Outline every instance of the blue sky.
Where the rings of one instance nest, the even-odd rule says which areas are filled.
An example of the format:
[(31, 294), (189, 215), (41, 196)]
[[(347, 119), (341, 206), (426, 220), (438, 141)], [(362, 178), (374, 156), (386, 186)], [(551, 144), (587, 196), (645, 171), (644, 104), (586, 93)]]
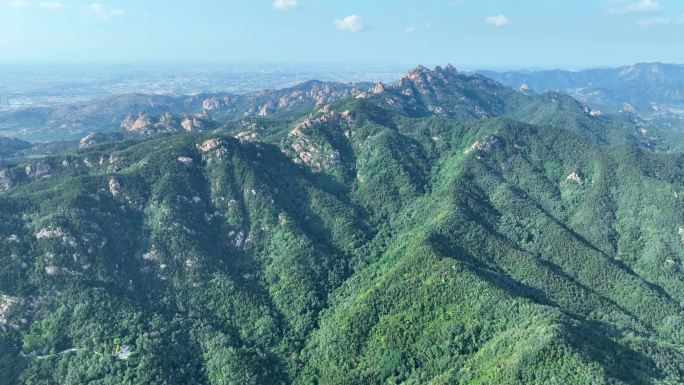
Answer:
[(402, 65), (451, 63), (463, 67), (496, 68), (524, 67), (533, 68), (574, 68), (628, 64), (647, 61), (684, 62), (684, 0), (341, 0), (197, 0), (193, 1), (129, 0), (80, 1), (76, 0), (0, 0), (0, 62), (14, 63), (345, 63)]

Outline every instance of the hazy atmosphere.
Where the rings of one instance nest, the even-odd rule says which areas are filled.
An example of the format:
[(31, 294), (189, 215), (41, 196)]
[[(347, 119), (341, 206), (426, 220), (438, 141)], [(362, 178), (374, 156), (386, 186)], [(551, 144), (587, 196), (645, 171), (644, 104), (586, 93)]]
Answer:
[(684, 54), (679, 45), (684, 32), (684, 3), (677, 0), (589, 0), (567, 1), (523, 0), (518, 1), (472, 0), (359, 0), (337, 1), (316, 0), (240, 1), (235, 0), (167, 1), (156, 0), (144, 1), (121, 0), (104, 2), (77, 1), (3, 0), (0, 6), (0, 62), (12, 63), (311, 63), (436, 64), (450, 62), (461, 67), (509, 68), (514, 67), (572, 68), (619, 65), (644, 61), (683, 62)]

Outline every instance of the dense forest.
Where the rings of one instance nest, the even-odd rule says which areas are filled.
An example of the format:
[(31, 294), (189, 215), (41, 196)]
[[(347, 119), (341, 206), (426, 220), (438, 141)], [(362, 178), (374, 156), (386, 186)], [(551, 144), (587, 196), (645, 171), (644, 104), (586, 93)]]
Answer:
[(43, 158), (7, 163), (0, 174), (0, 285), (0, 384), (300, 384), (675, 384), (684, 382), (684, 274), (684, 154), (663, 151), (638, 133), (638, 118), (593, 114), (589, 108), (563, 94), (526, 95), (479, 75), (461, 75), (451, 68), (429, 70), (422, 67), (408, 73), (398, 84), (306, 109), (226, 124), (214, 131), (166, 134), (105, 142)]

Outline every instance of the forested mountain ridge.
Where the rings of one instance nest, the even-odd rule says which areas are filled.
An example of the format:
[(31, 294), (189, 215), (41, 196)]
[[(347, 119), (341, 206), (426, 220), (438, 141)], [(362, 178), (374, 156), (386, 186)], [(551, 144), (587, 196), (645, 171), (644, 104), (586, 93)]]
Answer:
[(308, 111), (228, 125), (213, 132), (171, 134), (99, 144), (1, 169), (9, 182), (0, 195), (0, 370), (6, 383), (351, 384), (550, 384), (663, 384), (683, 382), (684, 354), (681, 259), (684, 249), (684, 175), (682, 154), (651, 152), (639, 138), (634, 121), (616, 122), (609, 116), (598, 116), (564, 94), (524, 95), (481, 76), (462, 75), (447, 67), (430, 70), (417, 67), (396, 85), (377, 85), (367, 92), (327, 103)]
[(677, 64), (653, 63), (641, 63), (633, 65), (616, 68), (591, 69), (576, 71), (553, 70), (545, 71), (509, 71), (505, 72), (481, 71), (483, 75), (490, 77), (516, 89), (520, 89), (527, 93), (555, 91), (563, 92), (587, 104), (597, 111), (616, 113), (626, 113), (636, 115), (640, 118), (640, 130), (643, 135), (664, 143), (669, 143), (668, 148), (680, 151), (684, 146), (684, 70), (684, 66)]

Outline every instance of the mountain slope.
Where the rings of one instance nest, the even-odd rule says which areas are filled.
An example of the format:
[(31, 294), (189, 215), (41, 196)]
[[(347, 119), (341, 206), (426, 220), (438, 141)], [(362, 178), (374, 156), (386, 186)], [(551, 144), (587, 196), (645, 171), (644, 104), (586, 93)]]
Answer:
[[(374, 87), (376, 93), (340, 100), (300, 115), (261, 119), (249, 127), (229, 127), (210, 133), (186, 133), (107, 143), (2, 169), (10, 183), (0, 197), (0, 365), (5, 383), (352, 384), (449, 384), (456, 383), (539, 384), (558, 383), (637, 384), (680, 383), (684, 377), (684, 311), (679, 300), (684, 292), (681, 270), (684, 173), (681, 155), (650, 152), (629, 134), (609, 146), (599, 138), (603, 127), (623, 133), (608, 117), (592, 116), (578, 103), (552, 95), (530, 97), (478, 77), (450, 74), (438, 80), (439, 70), (420, 70), (427, 79)], [(525, 112), (544, 105), (557, 106), (532, 117)], [(535, 125), (510, 119), (519, 115), (544, 124)]]
[(0, 158), (4, 157), (9, 156), (17, 152), (31, 147), (31, 143), (18, 139), (14, 138), (4, 137), (0, 136)]

